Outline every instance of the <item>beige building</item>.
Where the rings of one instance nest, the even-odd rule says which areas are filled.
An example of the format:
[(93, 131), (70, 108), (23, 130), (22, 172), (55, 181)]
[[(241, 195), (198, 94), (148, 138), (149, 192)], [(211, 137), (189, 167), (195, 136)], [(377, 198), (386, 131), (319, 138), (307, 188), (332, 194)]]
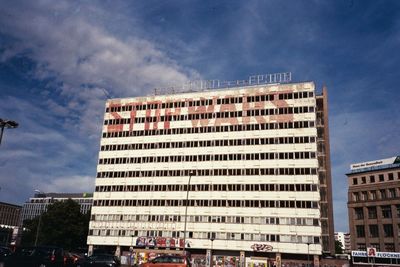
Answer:
[(129, 250), (136, 252), (150, 251), (154, 253), (188, 250), (194, 255), (205, 255), (209, 266), (209, 255), (213, 252), (212, 262), (225, 261), (236, 263), (274, 264), (279, 265), (295, 261), (305, 263), (313, 261), (315, 265), (319, 265), (319, 257), (324, 251), (329, 253), (334, 243), (326, 93), (316, 97), (314, 82), (288, 83), (269, 83), (257, 76), (257, 82), (251, 77), (247, 83), (230, 83), (226, 88), (129, 98), (108, 100), (106, 106), (88, 240), (89, 250), (107, 245), (122, 254)]
[(348, 194), (348, 208), (352, 250), (364, 251), (368, 248), (374, 248), (379, 252), (396, 252), (400, 251), (400, 157), (391, 157), (393, 158), (382, 159), (369, 162), (364, 162), (351, 165), (351, 171), (347, 174), (349, 187)]

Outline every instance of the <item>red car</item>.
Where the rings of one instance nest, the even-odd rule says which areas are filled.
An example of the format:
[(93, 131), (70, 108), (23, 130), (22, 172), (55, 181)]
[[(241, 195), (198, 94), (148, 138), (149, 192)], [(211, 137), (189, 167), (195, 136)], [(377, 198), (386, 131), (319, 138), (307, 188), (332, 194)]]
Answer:
[(164, 255), (155, 258), (146, 263), (142, 264), (141, 267), (191, 267), (189, 258), (184, 256), (178, 255)]

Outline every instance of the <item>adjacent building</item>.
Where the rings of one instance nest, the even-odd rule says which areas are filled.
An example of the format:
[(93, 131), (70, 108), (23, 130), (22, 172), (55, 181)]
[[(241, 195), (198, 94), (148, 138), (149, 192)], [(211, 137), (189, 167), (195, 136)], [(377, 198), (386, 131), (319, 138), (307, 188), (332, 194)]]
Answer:
[(340, 242), (342, 244), (343, 252), (343, 253), (348, 254), (352, 253), (351, 252), (351, 246), (350, 233), (344, 232), (335, 232), (335, 240)]
[(40, 215), (47, 210), (48, 206), (56, 202), (61, 201), (65, 201), (71, 199), (75, 201), (80, 204), (81, 213), (85, 214), (90, 211), (92, 205), (92, 201), (93, 193), (36, 193), (33, 197), (23, 204), (20, 224), (23, 225), (23, 221), (28, 219), (32, 219)]
[(372, 248), (379, 252), (396, 252), (400, 251), (400, 156), (395, 157), (353, 164), (349, 173), (347, 174), (349, 187), (348, 192), (348, 208), (352, 250), (365, 251)]
[(22, 207), (21, 206), (3, 202), (0, 202), (0, 245), (3, 246), (7, 246), (10, 244), (11, 240), (12, 234), (15, 228), (18, 228), (21, 212)]
[(318, 264), (321, 253), (334, 253), (334, 240), (326, 91), (320, 96), (316, 96), (315, 84), (311, 82), (288, 83), (275, 74), (252, 77), (248, 80), (222, 84), (217, 81), (207, 81), (207, 90), (158, 94), (150, 96), (108, 100), (106, 104), (88, 240), (89, 250), (106, 246), (116, 250), (117, 255), (129, 251), (137, 255), (144, 252), (151, 254), (190, 251), (195, 260), (204, 259), (208, 266), (210, 262), (228, 261), (234, 264), (253, 262), (280, 266), (285, 263), (297, 262)]

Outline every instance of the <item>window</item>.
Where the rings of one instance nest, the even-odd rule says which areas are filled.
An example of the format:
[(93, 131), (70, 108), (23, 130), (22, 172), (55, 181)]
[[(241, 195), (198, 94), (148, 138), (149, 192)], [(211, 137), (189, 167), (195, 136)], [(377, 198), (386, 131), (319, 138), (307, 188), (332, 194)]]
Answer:
[(391, 224), (385, 224), (383, 225), (384, 235), (386, 237), (393, 237), (393, 225)]
[(365, 237), (365, 232), (364, 225), (357, 225), (356, 228), (356, 236), (360, 238)]
[(388, 197), (391, 198), (395, 198), (396, 196), (396, 192), (395, 188), (392, 188), (388, 189)]
[(377, 217), (377, 211), (376, 207), (368, 207), (368, 218), (371, 219), (376, 219)]
[(353, 185), (357, 185), (358, 183), (357, 178), (353, 178)]
[(387, 198), (386, 191), (385, 189), (378, 190), (380, 191), (380, 198), (382, 199), (386, 199)]
[(370, 199), (372, 200), (376, 200), (377, 198), (377, 194), (376, 190), (372, 190), (374, 191), (370, 191)]
[(384, 175), (383, 174), (379, 174), (379, 181), (382, 182), (384, 181)]
[(381, 207), (382, 213), (382, 217), (385, 218), (392, 218), (392, 216), (391, 207), (389, 206), (383, 206)]
[(363, 208), (356, 208), (354, 209), (355, 213), (355, 217), (358, 221), (359, 220), (364, 218), (363, 213)]
[[(400, 218), (400, 205), (396, 205), (397, 215), (398, 218)], [(400, 230), (400, 228), (398, 229)], [(400, 232), (400, 231), (399, 231), (399, 232)]]
[(394, 243), (386, 243), (384, 244), (385, 248), (385, 251), (390, 252), (394, 252), (395, 250), (395, 248)]
[(361, 177), (361, 183), (364, 184), (366, 183), (366, 177), (364, 176), (365, 177)]
[(359, 193), (358, 192), (354, 192), (353, 195), (353, 201), (359, 201), (360, 199)]
[(370, 177), (370, 183), (375, 183), (375, 177), (376, 176), (372, 175)]
[(372, 239), (373, 238), (379, 237), (379, 234), (378, 225), (374, 224), (375, 225), (369, 225), (369, 235)]
[(394, 174), (392, 173), (388, 173), (388, 180), (394, 180)]

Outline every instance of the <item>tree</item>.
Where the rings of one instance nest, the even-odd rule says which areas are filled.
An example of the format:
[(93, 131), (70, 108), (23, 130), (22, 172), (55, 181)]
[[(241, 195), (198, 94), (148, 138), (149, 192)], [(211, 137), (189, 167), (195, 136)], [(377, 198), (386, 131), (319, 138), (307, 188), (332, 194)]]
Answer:
[[(86, 246), (86, 242), (90, 216), (90, 211), (87, 215), (80, 212), (80, 205), (76, 202), (70, 199), (66, 201), (60, 202), (56, 202), (48, 207), (47, 211), (42, 214), (38, 238), (38, 245), (56, 245), (68, 249), (72, 249)], [(23, 233), (22, 245), (33, 245), (36, 237), (36, 233), (39, 220), (39, 216), (32, 220), (28, 220), (24, 222), (24, 227), (28, 230)]]
[(335, 254), (343, 254), (343, 246), (341, 242), (337, 240), (335, 240)]

